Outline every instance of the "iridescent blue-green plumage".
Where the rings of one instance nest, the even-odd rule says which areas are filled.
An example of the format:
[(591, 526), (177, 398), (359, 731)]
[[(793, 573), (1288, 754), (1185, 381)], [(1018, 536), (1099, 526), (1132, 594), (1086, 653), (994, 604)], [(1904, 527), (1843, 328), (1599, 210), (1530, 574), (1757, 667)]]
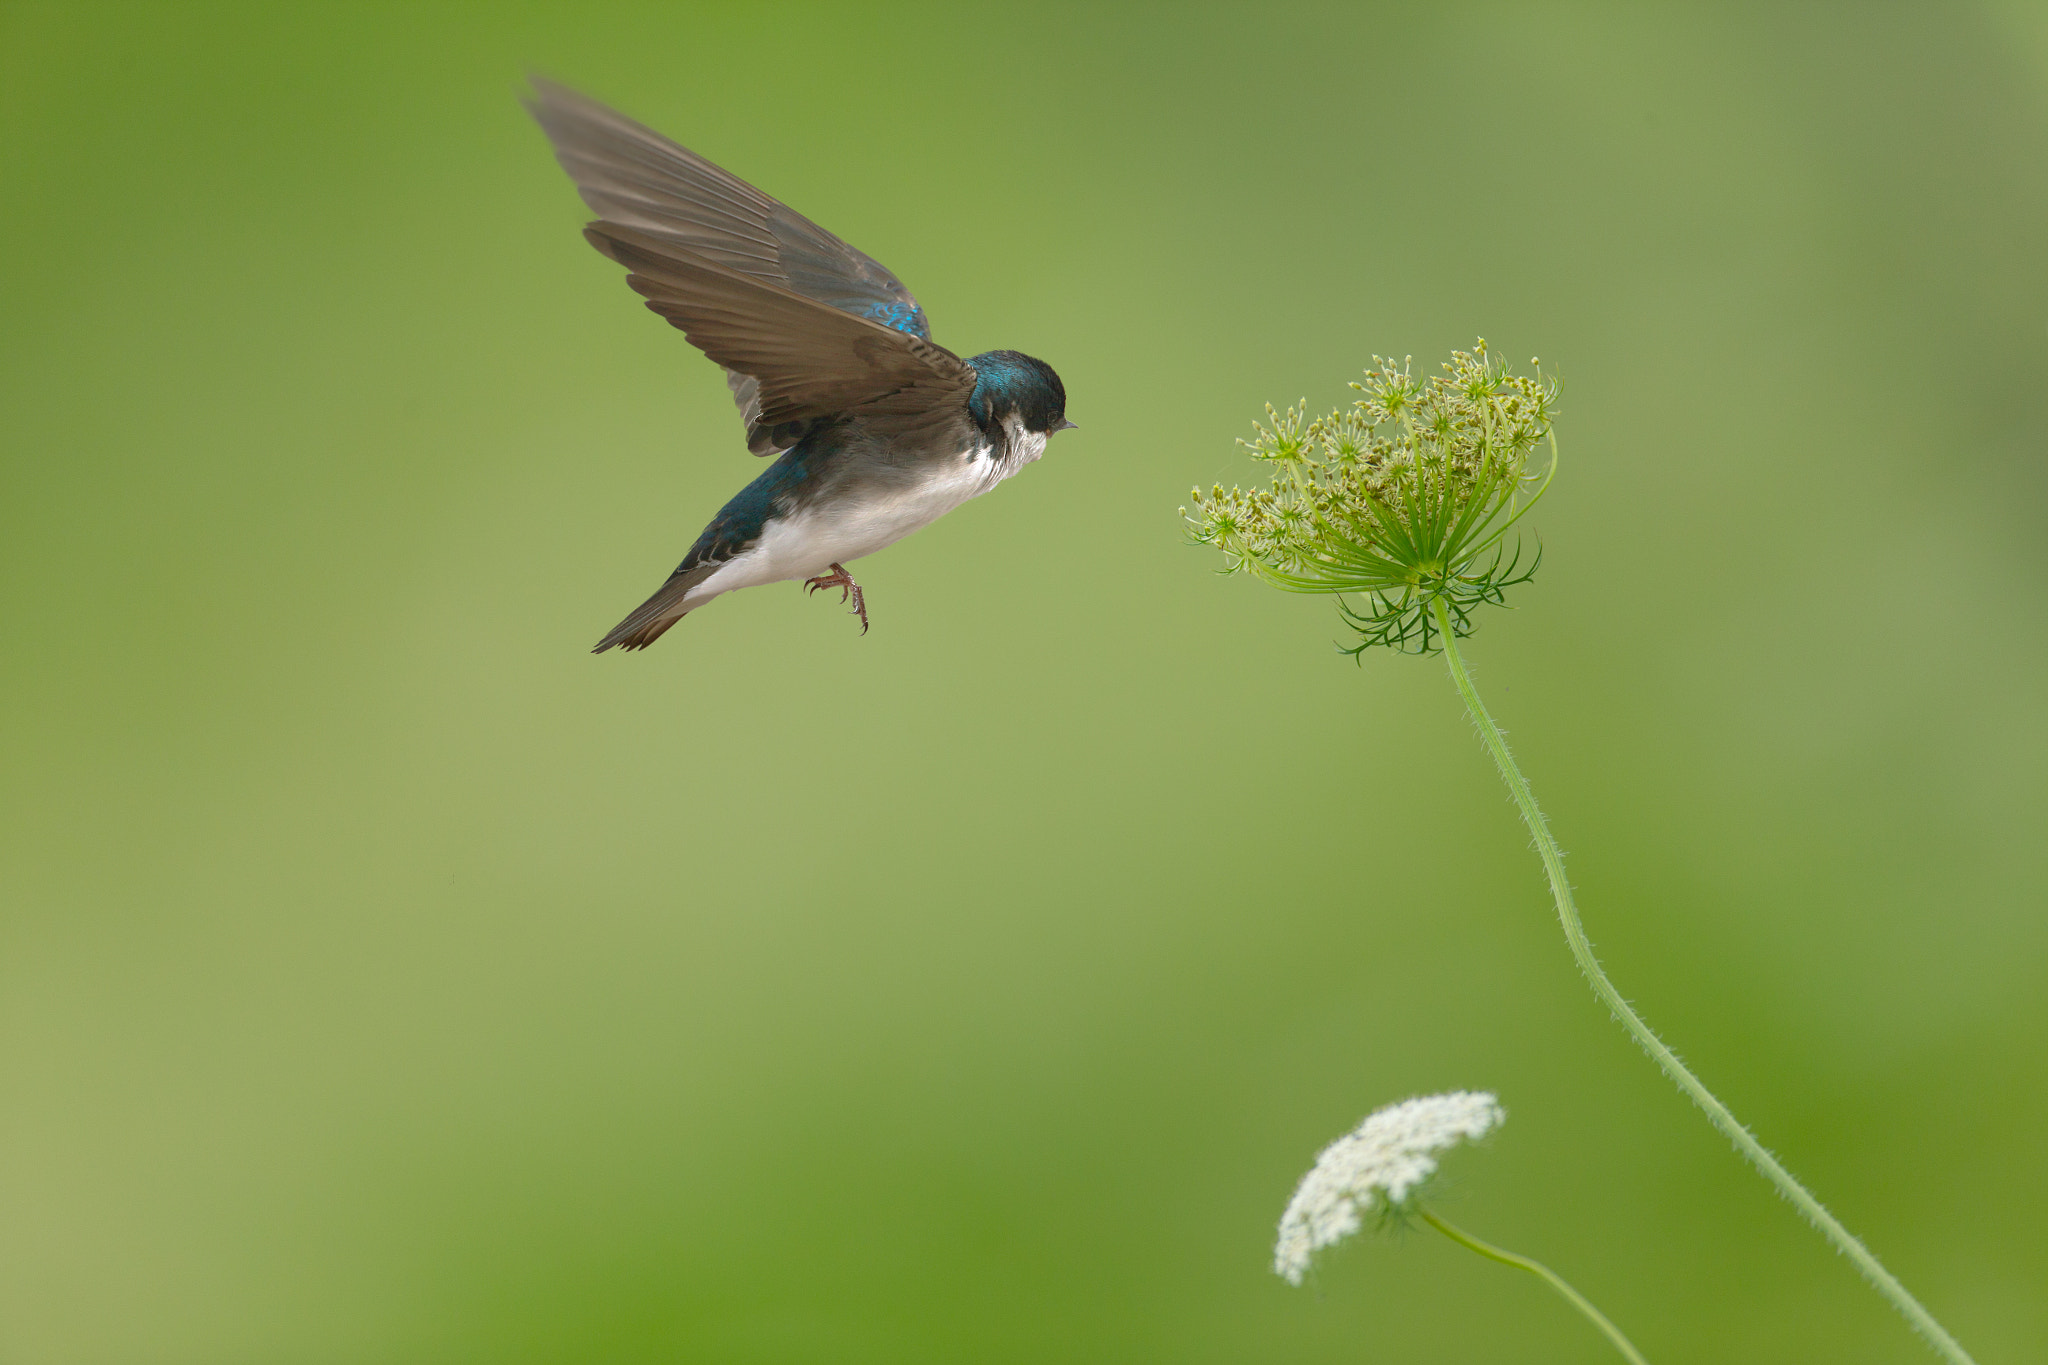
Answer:
[(833, 455), (832, 430), (813, 433), (775, 459), (772, 463), (721, 508), (688, 551), (675, 573), (684, 574), (703, 563), (724, 563), (758, 541), (767, 523), (782, 510), (786, 510), (813, 479), (813, 465)]
[(976, 382), (968, 401), (969, 411), (977, 423), (987, 429), (1004, 412), (1017, 412), (1029, 429), (1052, 432), (1064, 425), (1065, 389), (1057, 374), (1044, 362), (1015, 351), (997, 350), (972, 357), (967, 363), (976, 371)]

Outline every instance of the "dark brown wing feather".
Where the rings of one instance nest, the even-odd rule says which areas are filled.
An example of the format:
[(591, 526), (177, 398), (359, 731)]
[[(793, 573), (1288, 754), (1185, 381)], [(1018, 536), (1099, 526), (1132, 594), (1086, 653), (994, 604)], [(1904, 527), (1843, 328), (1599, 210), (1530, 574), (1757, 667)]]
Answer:
[[(929, 341), (929, 327), (915, 298), (888, 269), (791, 209), (673, 141), (566, 87), (536, 78), (528, 106), (549, 137), (561, 164), (577, 185), (582, 198), (604, 222), (686, 250), (711, 263)], [(778, 450), (771, 423), (764, 424), (747, 374), (729, 373), (735, 400), (748, 427), (749, 448), (759, 455)]]
[(723, 267), (672, 242), (605, 222), (587, 226), (586, 235), (597, 249), (629, 269), (628, 283), (715, 362), (755, 381), (760, 425), (768, 427), (855, 411), (911, 415), (966, 401), (976, 381), (975, 370), (943, 347), (831, 307), (792, 290)]

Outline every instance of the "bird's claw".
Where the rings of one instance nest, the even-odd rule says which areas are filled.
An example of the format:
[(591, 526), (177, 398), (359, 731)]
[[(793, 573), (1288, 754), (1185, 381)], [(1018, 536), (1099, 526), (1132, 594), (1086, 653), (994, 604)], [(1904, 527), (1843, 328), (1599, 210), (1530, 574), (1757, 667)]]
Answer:
[(806, 587), (809, 593), (814, 593), (822, 588), (840, 588), (842, 604), (850, 602), (852, 610), (850, 614), (856, 614), (861, 622), (863, 636), (868, 632), (869, 622), (865, 607), (863, 590), (851, 577), (842, 565), (835, 563), (829, 566), (831, 573), (806, 580)]

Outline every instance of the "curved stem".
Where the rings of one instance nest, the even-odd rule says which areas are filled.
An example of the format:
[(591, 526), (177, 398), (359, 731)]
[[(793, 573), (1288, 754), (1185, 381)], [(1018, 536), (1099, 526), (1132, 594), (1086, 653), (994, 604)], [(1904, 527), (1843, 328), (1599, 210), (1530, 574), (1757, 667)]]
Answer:
[(1970, 1356), (1892, 1274), (1779, 1163), (1634, 1012), (1601, 969), (1582, 926), (1565, 873), (1561, 851), (1510, 752), (1503, 735), (1479, 697), (1460, 655), (1444, 603), (1439, 598), (1432, 605), (1449, 671), (1532, 836), (1547, 875), (1563, 930), (1572, 952), (1596, 995), (1673, 1082), (1703, 1110), (1713, 1125), (1795, 1206), (1931, 1344), (1936, 1352), (1955, 1365), (1975, 1365)]
[(1414, 1211), (1425, 1222), (1455, 1242), (1488, 1259), (1530, 1272), (1541, 1279), (1569, 1302), (1599, 1329), (1632, 1365), (1647, 1365), (1647, 1361), (1619, 1329), (1588, 1300), (1561, 1277), (1539, 1262), (1485, 1242), (1449, 1223), (1427, 1208), (1417, 1206)]

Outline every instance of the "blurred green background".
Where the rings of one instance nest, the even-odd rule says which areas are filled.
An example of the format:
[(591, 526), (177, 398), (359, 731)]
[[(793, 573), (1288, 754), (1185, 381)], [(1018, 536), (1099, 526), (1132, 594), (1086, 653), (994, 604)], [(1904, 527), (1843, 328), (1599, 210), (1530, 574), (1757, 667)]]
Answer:
[[(1315, 1151), (1374, 1106), (1421, 1091), (1497, 1088), (1512, 1118), (1490, 1149), (1451, 1158), (1448, 1213), (1568, 1274), (1661, 1362), (1925, 1360), (1923, 1348), (1637, 1054), (1575, 976), (1526, 841), (1437, 661), (1338, 658), (1333, 604), (1217, 577), (1174, 517), (1189, 484), (1251, 473), (1232, 445), (1266, 400), (1332, 403), (1374, 350), (1433, 360), (1478, 335), (1563, 377), (1564, 475), (1539, 514), (1545, 569), (1469, 648), (1571, 855), (1590, 928), (1621, 988), (1985, 1363), (2048, 1359), (2048, 971), (2042, 393), (2048, 336), (2048, 15), (2037, 4), (1403, 6), (123, 5), (13, 2), (0, 9), (4, 885), (0, 1358), (29, 1365), (436, 1362), (1602, 1361), (1607, 1348), (1539, 1286), (1427, 1236), (1349, 1245), (1301, 1292), (1266, 1270), (1275, 1218)], [(1011, 485), (864, 565), (875, 632), (785, 585), (719, 601), (640, 657), (586, 653), (753, 472), (720, 378), (577, 238), (582, 208), (515, 99), (529, 67), (589, 89), (789, 201), (901, 273), (958, 351), (1013, 346), (1056, 364), (1081, 427)]]

